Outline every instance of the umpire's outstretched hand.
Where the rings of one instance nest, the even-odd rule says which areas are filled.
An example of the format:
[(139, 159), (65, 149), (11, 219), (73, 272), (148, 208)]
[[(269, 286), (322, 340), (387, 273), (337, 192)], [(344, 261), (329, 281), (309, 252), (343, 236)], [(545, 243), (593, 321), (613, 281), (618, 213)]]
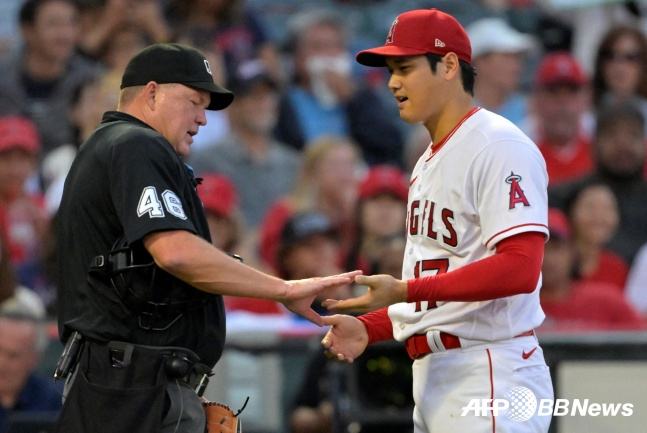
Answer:
[(288, 309), (296, 314), (300, 315), (319, 326), (325, 325), (321, 317), (311, 307), (312, 303), (318, 293), (324, 290), (336, 288), (344, 285), (351, 284), (362, 272), (357, 270), (341, 274), (325, 277), (320, 277), (307, 279), (286, 281), (288, 288), (286, 293), (281, 301)]

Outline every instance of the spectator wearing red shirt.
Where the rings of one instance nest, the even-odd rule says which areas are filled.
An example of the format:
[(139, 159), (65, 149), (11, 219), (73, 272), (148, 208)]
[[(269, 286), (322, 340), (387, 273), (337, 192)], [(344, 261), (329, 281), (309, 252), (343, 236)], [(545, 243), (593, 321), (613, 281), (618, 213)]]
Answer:
[(586, 124), (589, 119), (590, 97), (588, 78), (575, 58), (567, 52), (556, 52), (547, 55), (542, 59), (536, 74), (532, 96), (533, 114), (526, 129), (528, 133), (535, 141), (544, 157), (551, 186), (560, 183), (580, 177), (591, 172), (594, 166), (590, 145), (590, 133), (586, 131)]
[[(409, 186), (406, 174), (398, 167), (391, 165), (377, 165), (370, 168), (359, 185), (355, 219), (355, 231), (356, 235), (346, 258), (346, 269), (362, 269), (365, 274), (373, 274), (377, 272), (378, 263), (383, 255), (383, 251), (388, 245), (394, 235), (400, 236), (405, 223), (407, 212), (407, 202)], [(401, 267), (395, 276), (399, 278), (402, 271)]]
[(645, 328), (645, 322), (616, 289), (609, 288), (607, 284), (574, 279), (572, 274), (575, 252), (570, 226), (564, 213), (551, 207), (548, 219), (550, 238), (546, 244), (542, 269), (542, 277), (543, 281), (540, 296), (541, 305), (546, 315), (546, 319), (540, 328), (540, 332), (571, 331), (634, 330)]
[(600, 180), (591, 179), (579, 185), (572, 193), (566, 202), (565, 210), (573, 231), (573, 241), (576, 252), (575, 265), (576, 276), (582, 281), (604, 283), (614, 287), (623, 294), (629, 270), (629, 266), (625, 259), (605, 247), (614, 235), (618, 227), (620, 219), (617, 199), (612, 189), (605, 183)]
[(0, 211), (3, 215), (0, 219), (4, 226), (2, 230), (6, 233), (11, 262), (15, 267), (27, 261), (38, 257), (41, 240), (48, 229), (48, 220), (44, 207), (44, 200), (42, 195), (28, 191), (26, 185), (29, 179), (36, 175), (38, 159), (40, 152), (40, 138), (34, 123), (25, 117), (15, 116), (0, 117)]
[(312, 142), (303, 153), (303, 163), (294, 188), (290, 193), (274, 202), (264, 217), (259, 230), (260, 235), (259, 248), (261, 258), (267, 267), (276, 269), (277, 250), (284, 224), (293, 213), (302, 211), (315, 210), (322, 211), (341, 234), (343, 255), (347, 252), (354, 237), (353, 214), (356, 204), (360, 170), (365, 164), (357, 144), (349, 138), (341, 136), (328, 136)]

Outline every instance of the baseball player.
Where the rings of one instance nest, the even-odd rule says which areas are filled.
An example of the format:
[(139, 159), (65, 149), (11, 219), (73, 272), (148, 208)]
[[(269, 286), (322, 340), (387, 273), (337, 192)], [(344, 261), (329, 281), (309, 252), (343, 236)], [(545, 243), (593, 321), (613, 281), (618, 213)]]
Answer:
[[(535, 144), (508, 120), (474, 105), (472, 90), (476, 72), (472, 66), (470, 40), (461, 25), (451, 16), (435, 9), (409, 11), (398, 16), (393, 23), (384, 46), (358, 52), (357, 61), (365, 66), (386, 67), (391, 75), (388, 85), (397, 102), (401, 118), (408, 123), (422, 123), (430, 134), (431, 144), (417, 162), (410, 179), (406, 228), (407, 241), (401, 280), (385, 275), (361, 276), (355, 282), (369, 287), (364, 295), (350, 300), (326, 300), (323, 305), (338, 311), (369, 312), (361, 316), (337, 315), (324, 318), (324, 323), (332, 326), (322, 341), (327, 356), (351, 363), (369, 344), (388, 339), (403, 341), (413, 362), (414, 432), (547, 432), (551, 416), (517, 417), (512, 409), (501, 412), (486, 409), (488, 400), (519, 404), (510, 393), (518, 389), (538, 400), (554, 398), (550, 374), (533, 329), (545, 319), (539, 303), (540, 273), (544, 245), (547, 235), (547, 175), (544, 161)], [(468, 408), (486, 408), (480, 411), (464, 411)], [(474, 399), (484, 403), (470, 406)]]

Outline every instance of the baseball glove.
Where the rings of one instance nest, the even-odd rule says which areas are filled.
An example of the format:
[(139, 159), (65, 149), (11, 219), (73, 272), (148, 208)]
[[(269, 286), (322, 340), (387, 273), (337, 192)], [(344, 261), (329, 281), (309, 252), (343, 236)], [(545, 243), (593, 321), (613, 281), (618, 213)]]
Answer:
[(238, 417), (246, 405), (247, 403), (247, 399), (244, 406), (236, 414), (226, 405), (221, 403), (206, 401), (202, 403), (206, 414), (207, 432), (210, 433), (241, 433), (241, 423), (239, 417)]

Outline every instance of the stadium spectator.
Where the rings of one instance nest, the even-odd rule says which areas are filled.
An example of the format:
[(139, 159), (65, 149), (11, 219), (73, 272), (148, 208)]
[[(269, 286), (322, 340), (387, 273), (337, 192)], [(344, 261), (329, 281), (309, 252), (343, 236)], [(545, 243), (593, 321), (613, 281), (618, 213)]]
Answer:
[(383, 249), (387, 247), (387, 239), (394, 234), (401, 234), (406, 220), (407, 210), (408, 182), (405, 173), (395, 166), (385, 165), (372, 166), (359, 184), (355, 219), (356, 223), (354, 241), (349, 250), (345, 268), (362, 269), (366, 275), (377, 273), (378, 264), (383, 255)]
[[(340, 233), (325, 214), (316, 210), (309, 210), (292, 214), (286, 221), (281, 231), (281, 235), (277, 251), (277, 269), (279, 277), (288, 280), (294, 280), (324, 276), (331, 272), (341, 273), (340, 260), (342, 256)], [(320, 292), (311, 307), (321, 315), (326, 315), (330, 312), (319, 303), (331, 297), (345, 299), (351, 295), (351, 286), (345, 285), (328, 291)]]
[(553, 208), (549, 210), (548, 222), (550, 237), (546, 244), (542, 270), (542, 286), (540, 294), (540, 301), (546, 317), (538, 332), (563, 331), (619, 330), (624, 329), (641, 329), (646, 325), (639, 315), (616, 289), (610, 288), (603, 283), (598, 283), (573, 279), (572, 275), (575, 253), (570, 227), (566, 216), (559, 210)]
[(58, 146), (74, 142), (74, 129), (68, 117), (68, 109), (77, 88), (89, 78), (98, 72), (98, 66), (80, 56), (76, 51), (79, 40), (78, 8), (73, 0), (26, 0), (20, 8), (19, 15), (22, 43), (20, 48), (0, 58), (0, 115), (23, 115), (31, 119), (36, 125), (41, 137), (42, 157)]
[(590, 139), (590, 93), (588, 79), (576, 59), (566, 50), (547, 54), (541, 61), (534, 79), (531, 101), (533, 109), (523, 128), (528, 135), (536, 142), (545, 160), (551, 186), (571, 180), (590, 173), (594, 168)]
[(478, 78), (475, 82), (474, 91), (475, 104), (503, 116), (517, 125), (528, 116), (527, 98), (520, 88), (527, 54), (535, 48), (536, 42), (532, 35), (519, 32), (511, 26), (504, 18), (496, 17), (488, 17), (479, 19), (469, 24), (466, 29), (472, 45), (472, 63), (478, 72)]
[(579, 185), (566, 200), (565, 211), (572, 229), (573, 244), (576, 251), (576, 256), (574, 263), (576, 277), (582, 281), (604, 283), (614, 287), (619, 293), (623, 293), (627, 278), (629, 267), (625, 260), (605, 247), (617, 230), (620, 218), (617, 199), (612, 190), (607, 184), (599, 180), (590, 180)]
[(288, 217), (295, 212), (310, 210), (318, 210), (324, 213), (341, 234), (344, 251), (347, 251), (354, 236), (353, 215), (357, 198), (357, 188), (360, 178), (360, 171), (364, 164), (356, 144), (348, 137), (329, 136), (320, 138), (307, 147), (303, 155), (303, 162), (296, 184), (289, 194), (278, 199), (270, 208), (264, 218), (260, 230), (259, 249), (261, 258), (269, 268), (276, 269), (276, 255), (281, 231)]
[(3, 229), (7, 236), (8, 247), (13, 266), (17, 266), (25, 261), (38, 256), (40, 245), (40, 240), (47, 229), (47, 217), (44, 209), (42, 196), (37, 192), (28, 191), (26, 185), (29, 179), (36, 177), (38, 156), (40, 151), (40, 139), (34, 123), (25, 117), (15, 116), (0, 117), (0, 211), (4, 214)]
[(284, 79), (283, 68), (277, 45), (274, 41), (269, 38), (262, 22), (254, 11), (246, 5), (244, 0), (171, 0), (168, 5), (167, 12), (178, 40), (188, 39), (192, 41), (195, 46), (222, 55), (227, 74), (235, 73), (240, 65), (252, 59), (260, 58), (278, 83), (283, 83)]
[(239, 244), (243, 229), (243, 225), (239, 214), (238, 205), (238, 194), (236, 188), (229, 179), (222, 175), (216, 174), (209, 174), (198, 178), (200, 182), (198, 193), (205, 210), (209, 227), (212, 242), (216, 247), (225, 252), (234, 253)]
[(630, 103), (620, 104), (612, 104), (598, 113), (592, 148), (594, 153), (595, 169), (593, 173), (582, 178), (553, 187), (549, 186), (549, 206), (565, 209), (565, 201), (580, 184), (591, 179), (600, 180), (610, 186), (618, 200), (620, 215), (620, 223), (617, 231), (607, 245), (609, 249), (623, 257), (630, 266), (637, 251), (647, 240), (647, 181), (643, 177), (643, 168), (647, 160), (647, 148), (645, 144), (645, 120), (640, 110)]
[(78, 148), (85, 141), (100, 123), (103, 113), (106, 111), (115, 109), (117, 105), (118, 93), (120, 76), (110, 73), (101, 73), (79, 86), (70, 103), (68, 113), (75, 132), (73, 141), (68, 144)]
[(596, 107), (601, 107), (611, 103), (632, 102), (638, 106), (642, 112), (644, 117), (647, 117), (647, 37), (640, 28), (625, 24), (617, 24), (610, 27), (597, 46), (592, 82), (593, 86), (593, 100)]
[(290, 192), (294, 186), (301, 165), (301, 155), (295, 150), (276, 140), (272, 134), (278, 115), (278, 85), (267, 71), (260, 60), (243, 63), (234, 76), (230, 77), (228, 88), (235, 93), (236, 97), (227, 112), (230, 127), (229, 134), (219, 141), (208, 146), (204, 146), (192, 154), (187, 161), (198, 175), (209, 173), (219, 173), (228, 177), (236, 186), (240, 200), (240, 208), (248, 230), (256, 230), (270, 207), (276, 200)]
[(0, 303), (0, 427), (11, 428), (11, 414), (30, 412), (35, 417), (44, 412), (58, 412), (61, 408), (61, 391), (55, 387), (53, 382), (40, 375), (37, 371), (40, 359), (48, 343), (44, 322), (44, 308), (37, 295), (25, 288), (20, 288), (12, 298)]
[(359, 146), (368, 165), (384, 163), (402, 165), (404, 141), (401, 131), (386, 109), (377, 93), (360, 80), (356, 80), (351, 73), (352, 58), (349, 49), (349, 38), (347, 25), (340, 16), (330, 10), (317, 9), (301, 12), (290, 19), (286, 38), (291, 59), (293, 75), (280, 103), (280, 113), (276, 133), (278, 139), (298, 149), (302, 149), (324, 135), (346, 135), (352, 137)]
[[(291, 405), (289, 419), (290, 433), (331, 433), (336, 432), (334, 406), (330, 398), (335, 398), (335, 392), (331, 382), (335, 374), (339, 375), (341, 371), (330, 370), (329, 359), (322, 356), (318, 350), (313, 352), (309, 360), (303, 380)], [(402, 270), (402, 263), (406, 241), (400, 229), (398, 233), (387, 236), (380, 239), (380, 252), (376, 255), (375, 272), (389, 274), (397, 278), (401, 278)], [(411, 429), (400, 430), (391, 425), (385, 425), (361, 426), (361, 431), (368, 433), (400, 433)], [(341, 377), (335, 378), (343, 381), (339, 384), (342, 388), (348, 386)], [(387, 374), (392, 375), (391, 370)]]
[[(108, 66), (117, 68), (119, 77), (131, 57), (146, 46), (153, 43), (170, 42), (172, 37), (172, 30), (165, 17), (162, 3), (158, 0), (139, 0), (135, 2), (126, 0), (82, 0), (78, 2), (80, 10), (80, 17), (81, 37), (79, 41), (79, 48), (82, 53), (93, 59), (105, 62)], [(132, 47), (127, 51), (132, 55), (123, 57), (120, 61), (114, 56), (117, 47), (125, 48), (128, 44)]]

